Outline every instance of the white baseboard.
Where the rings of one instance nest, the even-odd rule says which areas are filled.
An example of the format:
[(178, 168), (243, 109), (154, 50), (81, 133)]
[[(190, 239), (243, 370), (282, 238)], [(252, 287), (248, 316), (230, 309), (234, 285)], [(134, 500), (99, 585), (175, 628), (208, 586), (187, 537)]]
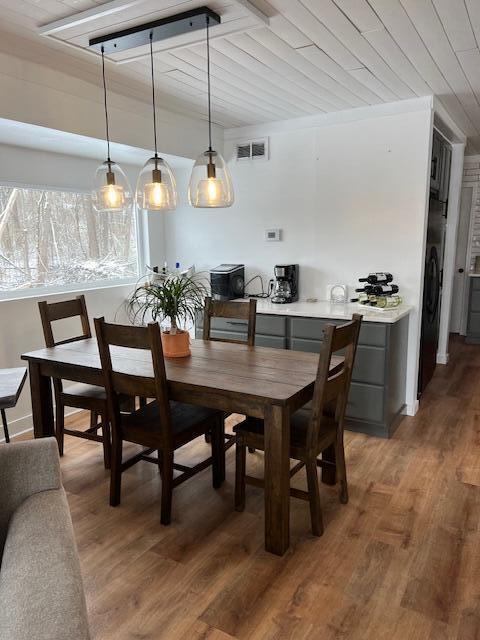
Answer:
[(444, 365), (448, 364), (449, 358), (449, 354), (447, 353), (442, 354), (438, 353), (437, 352), (436, 363), (439, 364)]
[[(29, 432), (33, 430), (33, 423), (32, 414), (29, 414), (20, 418), (10, 421), (8, 419), (8, 415), (7, 413), (8, 428), (10, 437), (21, 435)], [(80, 409), (73, 408), (65, 412), (65, 416), (69, 416), (82, 410)], [(0, 433), (2, 437), (0, 439), (0, 443), (5, 441), (3, 430), (0, 422)]]
[(419, 401), (417, 400), (412, 404), (407, 404), (404, 411), (404, 415), (413, 416), (415, 416), (418, 411), (419, 407)]

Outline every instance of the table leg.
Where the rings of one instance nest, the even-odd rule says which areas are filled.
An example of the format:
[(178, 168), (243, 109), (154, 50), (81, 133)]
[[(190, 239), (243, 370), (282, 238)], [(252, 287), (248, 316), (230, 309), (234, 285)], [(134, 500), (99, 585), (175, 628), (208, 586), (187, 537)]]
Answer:
[(290, 496), (289, 451), (289, 413), (288, 408), (270, 404), (266, 409), (264, 418), (265, 440), (265, 546), (266, 550), (281, 556), (289, 549), (289, 518)]
[(34, 435), (35, 438), (54, 436), (55, 432), (54, 427), (54, 418), (52, 396), (51, 381), (50, 377), (41, 375), (40, 365), (35, 362), (29, 362), (29, 371), (31, 394)]
[[(330, 465), (327, 467), (322, 467), (322, 483), (329, 485), (336, 485), (336, 467)], [(322, 452), (322, 459), (329, 462), (336, 464), (336, 457), (334, 444), (330, 446)]]

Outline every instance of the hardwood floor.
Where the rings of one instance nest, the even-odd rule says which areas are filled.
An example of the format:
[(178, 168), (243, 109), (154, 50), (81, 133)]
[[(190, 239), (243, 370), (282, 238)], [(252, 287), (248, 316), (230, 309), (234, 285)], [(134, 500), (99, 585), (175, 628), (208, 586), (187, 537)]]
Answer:
[[(234, 450), (227, 452), (227, 482), (220, 491), (213, 491), (208, 470), (175, 490), (172, 525), (160, 526), (160, 478), (155, 466), (144, 462), (124, 473), (122, 503), (118, 508), (108, 507), (108, 476), (103, 467), (102, 448), (96, 444), (67, 437), (62, 465), (83, 568), (92, 631), (95, 640), (228, 640), (232, 638), (262, 640), (337, 639), (374, 640), (480, 640), (480, 348), (455, 340), (452, 345), (450, 365), (439, 367), (415, 418), (404, 418), (393, 439), (388, 441), (347, 432), (346, 449), (350, 502), (345, 507), (338, 502), (336, 487), (321, 486), (326, 531), (321, 539), (311, 536), (308, 503), (291, 499), (292, 548), (282, 559), (263, 551), (263, 498), (261, 490), (248, 486), (246, 512), (238, 513), (233, 510)], [(179, 452), (179, 457), (194, 463), (204, 455), (206, 444), (200, 439)], [(262, 454), (248, 455), (249, 472), (261, 474)], [(304, 486), (305, 477), (298, 473), (294, 486)], [(87, 416), (79, 415), (69, 421), (77, 426)]]

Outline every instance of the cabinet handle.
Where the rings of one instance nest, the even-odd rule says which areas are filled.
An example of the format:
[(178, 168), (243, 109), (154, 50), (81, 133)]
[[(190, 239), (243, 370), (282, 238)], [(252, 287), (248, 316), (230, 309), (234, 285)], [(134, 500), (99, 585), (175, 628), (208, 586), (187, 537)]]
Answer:
[(246, 327), (247, 325), (247, 323), (238, 321), (227, 321), (227, 324), (238, 326), (241, 326)]

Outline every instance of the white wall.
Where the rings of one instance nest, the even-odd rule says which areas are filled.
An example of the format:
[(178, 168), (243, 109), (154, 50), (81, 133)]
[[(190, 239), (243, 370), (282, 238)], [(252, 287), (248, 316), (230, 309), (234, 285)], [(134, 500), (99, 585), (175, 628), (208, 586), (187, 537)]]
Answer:
[[(354, 289), (358, 278), (368, 272), (388, 270), (394, 274), (406, 302), (415, 306), (410, 319), (407, 403), (409, 413), (415, 412), (422, 294), (432, 112), (428, 100), (418, 100), (391, 110), (390, 116), (377, 108), (360, 110), (362, 119), (356, 119), (353, 111), (337, 121), (329, 114), (323, 126), (319, 116), (313, 126), (295, 129), (296, 121), (270, 126), (228, 131), (225, 146), (226, 155), (231, 156), (235, 142), (270, 134), (270, 160), (266, 162), (242, 163), (230, 161), (236, 196), (234, 207), (222, 210), (194, 210), (185, 204), (165, 218), (166, 253), (169, 262), (196, 263), (199, 268), (208, 268), (223, 262), (239, 262), (247, 265), (247, 277), (260, 272), (268, 282), (276, 263), (300, 263), (300, 294), (302, 298), (313, 296), (324, 298), (327, 283), (347, 283)], [(281, 227), (284, 239), (279, 243), (264, 242), (264, 230), (272, 227)]]

